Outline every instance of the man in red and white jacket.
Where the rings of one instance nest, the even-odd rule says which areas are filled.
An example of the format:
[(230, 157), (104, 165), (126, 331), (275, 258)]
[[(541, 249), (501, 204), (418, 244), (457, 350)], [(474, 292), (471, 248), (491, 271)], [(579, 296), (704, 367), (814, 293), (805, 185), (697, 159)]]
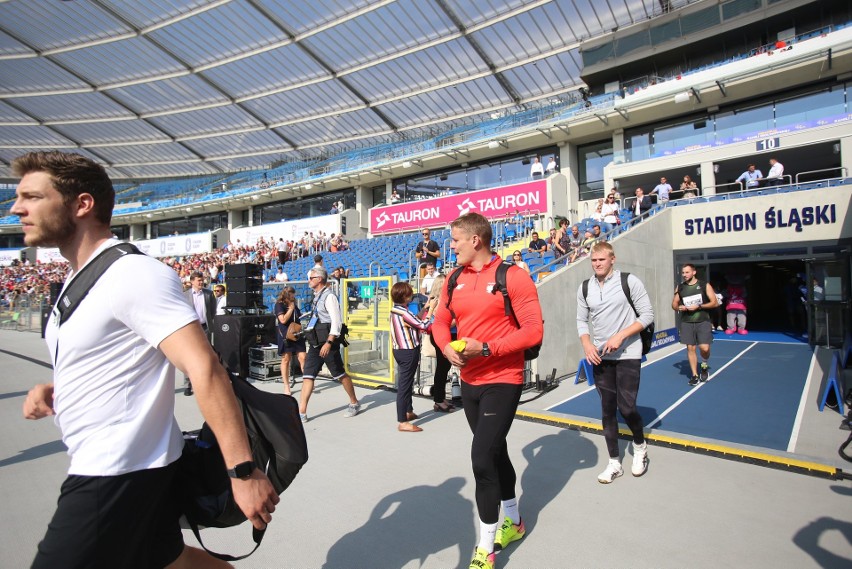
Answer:
[[(451, 224), (451, 246), (464, 269), (458, 277), (449, 307), (443, 300), (437, 310), (432, 330), (436, 344), (451, 363), (461, 369), (463, 408), (473, 434), (471, 454), (476, 485), (476, 501), (481, 524), (480, 540), (470, 567), (493, 568), (494, 552), (523, 537), (525, 529), (518, 511), (515, 489), (516, 475), (507, 451), (506, 439), (519, 402), (523, 384), (524, 350), (541, 343), (543, 332), (542, 312), (535, 286), (527, 273), (517, 267), (510, 267), (506, 275), (507, 290), (519, 328), (512, 317), (505, 315), (503, 294), (493, 294), (497, 268), (503, 260), (490, 249), (492, 231), (488, 220), (480, 214), (470, 213), (460, 217)], [(450, 327), (454, 319), (457, 326), (457, 337), (466, 343), (459, 353), (450, 344)], [(451, 279), (447, 279), (440, 298), (448, 299), (447, 286)], [(503, 509), (502, 525), (500, 515), (501, 504)]]

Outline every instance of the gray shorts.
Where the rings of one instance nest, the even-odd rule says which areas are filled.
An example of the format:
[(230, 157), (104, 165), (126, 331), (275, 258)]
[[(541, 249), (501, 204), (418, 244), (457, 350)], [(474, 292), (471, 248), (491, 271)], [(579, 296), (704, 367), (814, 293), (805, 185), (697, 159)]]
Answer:
[(710, 320), (695, 323), (685, 322), (681, 322), (679, 331), (681, 344), (690, 345), (708, 345), (713, 343), (713, 336), (712, 332), (713, 328)]

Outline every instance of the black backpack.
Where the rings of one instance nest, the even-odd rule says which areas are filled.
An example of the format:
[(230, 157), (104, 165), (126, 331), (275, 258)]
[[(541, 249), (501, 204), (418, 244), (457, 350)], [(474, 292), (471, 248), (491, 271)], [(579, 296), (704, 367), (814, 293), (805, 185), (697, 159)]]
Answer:
[[(290, 396), (260, 391), (241, 378), (236, 377), (229, 372), (235, 394), (243, 415), (253, 462), (265, 472), (277, 493), (282, 493), (290, 484), (308, 458), (307, 444), (303, 426), (298, 415), (298, 403)], [(178, 477), (182, 512), (200, 544), (204, 547), (199, 531), (203, 527), (229, 527), (241, 524), (246, 518), (233, 499), (230, 479), (221, 452), (211, 429), (204, 423), (200, 430), (184, 434), (184, 450), (178, 462)], [(56, 302), (60, 326), (71, 316), (94, 284), (115, 261), (128, 254), (144, 254), (132, 244), (121, 243), (105, 250), (80, 270)], [(246, 555), (235, 557), (206, 550), (219, 559), (234, 561), (247, 557), (259, 547), (265, 531), (253, 529), (254, 549)]]
[[(495, 295), (498, 291), (503, 295), (505, 315), (512, 318), (516, 326), (520, 329), (520, 324), (513, 310), (507, 287), (506, 275), (510, 267), (515, 265), (508, 261), (504, 261), (497, 267), (495, 279), (495, 284), (491, 292)], [(450, 307), (450, 303), (452, 299), (453, 292), (457, 285), (457, 281), (459, 276), (464, 269), (463, 265), (454, 270), (449, 276), (447, 286), (447, 297), (446, 306), (450, 311), (454, 319), (456, 318), (454, 313)], [(539, 355), (541, 347), (541, 343), (524, 350), (524, 360), (528, 361), (536, 359)]]
[[(640, 337), (642, 345), (642, 354), (645, 355), (650, 352), (655, 329), (655, 325), (653, 322), (640, 332)], [(634, 305), (632, 299), (628, 283), (628, 277), (631, 273), (621, 272), (621, 282), (622, 288), (630, 306), (638, 319), (639, 314)], [(586, 279), (582, 284), (583, 299), (587, 302), (589, 279)]]

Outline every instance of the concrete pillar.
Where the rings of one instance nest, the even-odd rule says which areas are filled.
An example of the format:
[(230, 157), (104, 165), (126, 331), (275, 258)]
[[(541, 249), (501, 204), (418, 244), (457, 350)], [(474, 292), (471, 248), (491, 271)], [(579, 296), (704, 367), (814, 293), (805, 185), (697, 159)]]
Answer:
[(832, 177), (839, 176), (849, 177), (852, 170), (852, 136), (842, 137), (840, 141), (840, 162), (841, 166), (846, 168), (846, 172), (830, 173), (832, 172), (826, 173)]
[(129, 227), (129, 240), (134, 241), (142, 239), (145, 239), (148, 232), (148, 228), (150, 224), (131, 224)]
[[(354, 186), (355, 192), (356, 204), (355, 208), (358, 213), (358, 229), (365, 230), (368, 226), (368, 216), (369, 210), (372, 206), (372, 188), (366, 188), (360, 185)], [(347, 218), (347, 235), (357, 235), (359, 232), (354, 229), (349, 227), (349, 218)]]
[(700, 179), (701, 195), (707, 196), (716, 195), (716, 188), (711, 186), (716, 186), (715, 167), (713, 162), (702, 162), (700, 165), (700, 169), (701, 175)]
[[(567, 207), (566, 211), (552, 211), (547, 215), (566, 215), (572, 223), (580, 219), (578, 212), (579, 205), (579, 188), (578, 177), (579, 165), (577, 161), (577, 154), (576, 145), (569, 143), (564, 143), (559, 148), (559, 153), (560, 173), (567, 178)], [(549, 226), (545, 229), (549, 230)]]
[(231, 230), (235, 228), (240, 226), (242, 221), (242, 215), (241, 210), (227, 210), (227, 219), (228, 229)]

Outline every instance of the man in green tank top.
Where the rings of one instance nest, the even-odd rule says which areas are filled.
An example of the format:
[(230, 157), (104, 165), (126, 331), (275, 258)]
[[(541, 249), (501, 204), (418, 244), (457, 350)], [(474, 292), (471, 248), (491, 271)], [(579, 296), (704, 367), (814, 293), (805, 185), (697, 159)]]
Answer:
[[(708, 379), (709, 371), (710, 345), (713, 341), (711, 316), (709, 311), (717, 307), (718, 303), (715, 292), (709, 283), (697, 279), (695, 266), (691, 264), (684, 264), (681, 271), (682, 281), (676, 288), (672, 303), (672, 309), (680, 313), (680, 341), (687, 346), (688, 359), (691, 371), (691, 377), (688, 384), (693, 386)], [(696, 347), (700, 350), (702, 361), (699, 368)]]

